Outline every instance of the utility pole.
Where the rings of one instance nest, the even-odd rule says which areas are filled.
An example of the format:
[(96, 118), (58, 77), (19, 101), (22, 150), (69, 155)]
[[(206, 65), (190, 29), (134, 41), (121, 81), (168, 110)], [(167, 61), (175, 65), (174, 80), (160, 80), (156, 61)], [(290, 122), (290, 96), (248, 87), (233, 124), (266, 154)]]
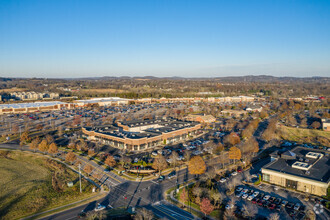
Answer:
[(80, 193), (82, 193), (81, 182), (81, 171), (80, 170), (81, 166), (79, 162), (79, 174), (80, 188)]

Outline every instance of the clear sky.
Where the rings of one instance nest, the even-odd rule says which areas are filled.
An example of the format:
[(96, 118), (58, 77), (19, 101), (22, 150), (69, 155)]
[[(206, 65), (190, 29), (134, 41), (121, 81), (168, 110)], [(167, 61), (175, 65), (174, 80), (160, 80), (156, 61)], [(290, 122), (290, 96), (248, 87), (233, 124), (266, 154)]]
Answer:
[(208, 77), (238, 75), (257, 75), (264, 74), (278, 76), (330, 76), (330, 0), (278, 0), (274, 1), (268, 0), (226, 0), (131, 0), (106, 1), (96, 0), (38, 0), (0, 0), (0, 77), (84, 77), (107, 76), (144, 76), (148, 75), (159, 76)]

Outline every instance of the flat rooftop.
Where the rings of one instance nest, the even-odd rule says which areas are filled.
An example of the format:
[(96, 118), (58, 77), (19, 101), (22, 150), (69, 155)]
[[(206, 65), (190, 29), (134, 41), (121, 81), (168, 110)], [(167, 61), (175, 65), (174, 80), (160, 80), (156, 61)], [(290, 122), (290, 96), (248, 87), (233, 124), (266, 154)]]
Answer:
[(125, 125), (131, 128), (135, 127), (139, 127), (156, 124), (160, 125), (164, 127), (171, 127), (178, 128), (194, 126), (200, 123), (196, 122), (186, 121), (182, 121), (170, 118), (171, 119), (161, 119), (143, 120), (134, 120), (121, 122), (122, 125)]
[(287, 151), (279, 155), (279, 157), (273, 161), (263, 167), (263, 169), (273, 170), (284, 174), (288, 174), (305, 178), (325, 183), (329, 183), (330, 179), (330, 157), (328, 152), (323, 150), (311, 149), (298, 146), (290, 151)]
[(84, 127), (88, 131), (92, 131), (103, 134), (121, 138), (139, 139), (147, 137), (148, 138), (158, 136), (163, 133), (167, 133), (180, 130), (186, 128), (193, 127), (200, 123), (196, 122), (191, 122), (181, 121), (173, 119), (166, 120), (160, 119), (154, 120), (138, 120), (122, 122), (122, 124), (126, 125), (130, 127), (139, 127), (148, 125), (157, 124), (162, 125), (161, 127), (153, 128), (148, 128), (139, 132), (124, 131), (121, 127), (118, 127), (114, 125), (105, 125), (93, 127)]
[(22, 103), (4, 104), (0, 104), (0, 109), (17, 108), (23, 108), (40, 107), (46, 107), (55, 105), (60, 104), (70, 104), (63, 102), (55, 101), (53, 102), (38, 102), (26, 103)]

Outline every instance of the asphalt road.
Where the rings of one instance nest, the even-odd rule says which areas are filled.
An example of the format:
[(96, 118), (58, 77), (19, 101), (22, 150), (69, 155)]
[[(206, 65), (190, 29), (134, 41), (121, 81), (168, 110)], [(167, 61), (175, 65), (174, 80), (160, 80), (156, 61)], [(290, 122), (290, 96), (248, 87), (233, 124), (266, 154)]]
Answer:
[(114, 208), (121, 207), (145, 207), (153, 211), (158, 216), (162, 218), (173, 219), (193, 219), (193, 216), (189, 213), (182, 210), (174, 206), (166, 204), (159, 204), (160, 200), (164, 202), (165, 199), (163, 195), (166, 190), (175, 186), (179, 186), (184, 183), (194, 178), (193, 176), (189, 174), (187, 169), (184, 169), (177, 172), (177, 176), (170, 179), (166, 179), (160, 183), (153, 181), (143, 181), (137, 182), (127, 181), (115, 186), (111, 187), (109, 194), (105, 198), (65, 211), (41, 219), (48, 220), (55, 219), (62, 220), (75, 219), (82, 210), (86, 212), (93, 210), (97, 205), (99, 203), (106, 206), (110, 205)]
[[(177, 207), (165, 204), (159, 204), (160, 201), (165, 201), (164, 192), (169, 189), (176, 186), (179, 187), (183, 184), (194, 178), (194, 176), (189, 173), (187, 167), (178, 171), (176, 176), (174, 176), (170, 179), (166, 176), (165, 180), (158, 182), (154, 180), (148, 181), (141, 181), (137, 182), (129, 181), (118, 176), (113, 173), (104, 173), (103, 168), (92, 161), (89, 161), (85, 158), (81, 157), (82, 162), (87, 162), (93, 165), (98, 171), (102, 171), (103, 173), (101, 180), (110, 187), (110, 191), (107, 196), (102, 199), (61, 212), (41, 219), (56, 219), (60, 220), (67, 219), (76, 219), (79, 213), (83, 210), (86, 212), (93, 210), (97, 205), (98, 202), (106, 206), (110, 205), (114, 208), (123, 207), (145, 207), (153, 211), (157, 215), (162, 218), (173, 219), (191, 219), (187, 213)], [(0, 148), (16, 149), (20, 149), (19, 145), (13, 144), (2, 144)], [(25, 147), (27, 151), (29, 149)]]

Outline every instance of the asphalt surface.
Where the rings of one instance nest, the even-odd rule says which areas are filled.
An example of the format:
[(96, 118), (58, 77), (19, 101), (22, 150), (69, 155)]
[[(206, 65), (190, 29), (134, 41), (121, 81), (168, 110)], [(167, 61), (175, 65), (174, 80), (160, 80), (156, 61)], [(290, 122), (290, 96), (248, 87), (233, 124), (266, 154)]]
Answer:
[(158, 216), (161, 218), (174, 219), (193, 219), (193, 216), (189, 213), (182, 210), (174, 206), (166, 204), (160, 204), (159, 201), (165, 202), (164, 193), (168, 189), (182, 184), (194, 178), (193, 176), (189, 174), (187, 169), (184, 169), (177, 172), (177, 176), (173, 177), (170, 179), (166, 178), (163, 182), (158, 183), (155, 181), (143, 181), (137, 182), (127, 181), (115, 186), (112, 186), (108, 194), (105, 198), (65, 211), (41, 219), (47, 220), (56, 219), (56, 220), (71, 219), (75, 219), (82, 210), (85, 212), (92, 211), (97, 205), (99, 203), (105, 206), (111, 205), (113, 208), (124, 207), (144, 207), (153, 211)]
[[(179, 188), (181, 185), (193, 179), (193, 175), (189, 174), (188, 169), (184, 168), (185, 169), (178, 170), (176, 175), (169, 179), (166, 175), (165, 181), (157, 182), (156, 180), (144, 181), (129, 181), (116, 175), (113, 173), (106, 173), (104, 172), (100, 179), (103, 183), (109, 186), (110, 190), (107, 196), (101, 199), (55, 214), (42, 218), (43, 219), (56, 219), (61, 220), (76, 219), (79, 213), (84, 210), (84, 212), (92, 211), (97, 205), (99, 203), (105, 206), (111, 205), (113, 208), (124, 207), (145, 207), (153, 211), (158, 216), (161, 218), (172, 219), (193, 219), (192, 215), (174, 206), (167, 204), (159, 204), (165, 202), (164, 193), (167, 190), (175, 186)], [(103, 171), (104, 168), (94, 162), (80, 156), (82, 163), (87, 162), (92, 165), (99, 171)], [(20, 149), (19, 145), (13, 144), (2, 144), (0, 148), (16, 149)], [(23, 150), (29, 150), (26, 146)]]

